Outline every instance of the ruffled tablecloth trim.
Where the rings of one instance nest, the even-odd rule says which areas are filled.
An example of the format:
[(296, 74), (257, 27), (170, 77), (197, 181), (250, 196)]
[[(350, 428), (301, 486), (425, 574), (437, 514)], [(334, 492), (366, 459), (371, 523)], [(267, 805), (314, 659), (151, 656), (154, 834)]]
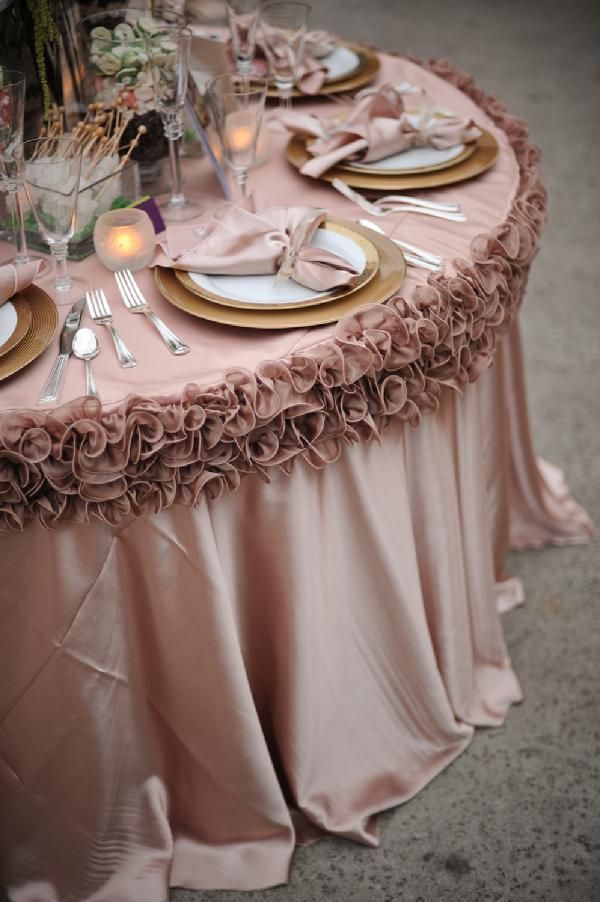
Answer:
[(178, 399), (130, 396), (108, 414), (91, 398), (81, 399), (51, 412), (12, 410), (0, 414), (0, 531), (20, 530), (34, 518), (49, 528), (63, 522), (86, 522), (95, 517), (116, 526), (131, 517), (158, 511), (175, 503), (196, 504), (203, 494), (216, 499), (226, 489), (235, 490), (244, 474), (255, 472), (267, 478), (273, 466), (289, 472), (299, 456), (318, 469), (336, 460), (345, 444), (379, 437), (392, 416), (418, 427), (422, 415), (436, 412), (443, 385), (460, 391), (492, 364), (498, 339), (509, 330), (518, 307), (546, 217), (546, 193), (541, 183), (539, 149), (530, 143), (526, 124), (510, 116), (498, 100), (477, 88), (471, 77), (441, 59), (420, 64), (462, 90), (506, 133), (519, 165), (519, 185), (507, 219), (491, 232), (473, 240), (470, 260), (454, 259), (454, 276), (430, 276), (427, 285), (416, 288), (410, 300), (396, 296), (384, 304), (357, 309), (338, 322), (333, 338), (289, 358), (262, 362), (255, 371), (229, 369), (220, 385), (207, 389), (189, 384)]

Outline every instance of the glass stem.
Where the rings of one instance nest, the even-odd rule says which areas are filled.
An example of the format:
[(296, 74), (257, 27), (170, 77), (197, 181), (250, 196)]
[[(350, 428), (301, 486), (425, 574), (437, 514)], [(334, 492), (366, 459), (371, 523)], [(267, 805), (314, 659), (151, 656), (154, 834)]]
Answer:
[(279, 106), (280, 110), (285, 111), (291, 111), (292, 107), (292, 94), (290, 90), (285, 90), (279, 92)]
[(16, 255), (14, 261), (14, 265), (22, 265), (30, 262), (30, 258), (28, 252), (25, 234), (25, 229), (23, 211), (20, 194), (18, 190), (11, 192), (14, 204), (16, 223), (15, 228), (16, 250)]
[(247, 196), (248, 170), (245, 166), (244, 168), (237, 168), (235, 171), (235, 177), (240, 190), (241, 196), (244, 200)]
[(174, 206), (179, 206), (183, 204), (185, 200), (182, 190), (182, 184), (180, 158), (179, 153), (181, 137), (169, 138), (169, 152), (172, 190), (170, 204)]
[(55, 288), (59, 291), (68, 291), (71, 287), (71, 279), (67, 267), (67, 263), (68, 241), (52, 243), (51, 248), (51, 253), (55, 266)]

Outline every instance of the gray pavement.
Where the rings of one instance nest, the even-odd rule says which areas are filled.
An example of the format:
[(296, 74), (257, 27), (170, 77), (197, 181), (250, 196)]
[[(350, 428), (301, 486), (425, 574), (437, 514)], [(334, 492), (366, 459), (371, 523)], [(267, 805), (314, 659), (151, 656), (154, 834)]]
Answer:
[[(509, 566), (524, 580), (528, 604), (505, 617), (504, 625), (511, 656), (525, 692), (525, 703), (513, 709), (503, 729), (479, 731), (469, 749), (412, 801), (382, 816), (381, 847), (375, 851), (332, 838), (296, 852), (290, 886), (252, 893), (173, 891), (170, 902), (493, 902), (598, 902), (600, 898), (600, 554), (597, 544), (513, 554)], [(600, 525), (600, 153), (600, 3), (577, 0), (568, 4), (529, 0), (463, 1), (421, 0), (414, 4), (386, 0), (313, 0), (314, 22), (354, 39), (421, 56), (446, 57), (475, 76), (477, 83), (505, 101), (510, 111), (528, 122), (534, 140), (543, 150), (551, 218), (530, 278), (528, 295), (522, 312), (532, 428), (538, 452), (565, 469), (573, 493)]]

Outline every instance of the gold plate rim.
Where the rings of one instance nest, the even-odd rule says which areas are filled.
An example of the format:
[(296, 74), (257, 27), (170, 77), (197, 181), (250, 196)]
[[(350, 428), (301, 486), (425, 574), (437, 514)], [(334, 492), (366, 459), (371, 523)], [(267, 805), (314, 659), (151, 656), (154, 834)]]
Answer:
[[(351, 172), (341, 167), (333, 167), (321, 176), (320, 180), (331, 181), (337, 177), (352, 187), (388, 192), (391, 189), (413, 190), (414, 189), (438, 187), (467, 180), (483, 173), (493, 166), (499, 154), (499, 145), (493, 135), (484, 129), (482, 135), (475, 144), (474, 152), (466, 159), (442, 170), (404, 175), (386, 175)], [(311, 158), (306, 149), (306, 140), (299, 136), (292, 136), (287, 144), (286, 155), (289, 162), (298, 170)]]
[[(306, 308), (262, 311), (225, 307), (211, 302), (189, 292), (176, 277), (173, 269), (155, 267), (155, 284), (165, 299), (174, 306), (191, 315), (217, 324), (252, 329), (275, 330), (311, 327), (336, 322), (355, 308), (384, 302), (400, 288), (406, 273), (406, 264), (401, 251), (387, 236), (381, 235), (356, 224), (356, 230), (373, 242), (379, 255), (379, 267), (373, 279), (352, 294), (320, 305)], [(345, 224), (346, 220), (339, 220), (332, 217), (332, 221)]]
[(31, 308), (23, 296), (18, 295), (8, 300), (13, 304), (17, 317), (17, 322), (14, 331), (4, 344), (0, 348), (0, 358), (4, 356), (16, 347), (22, 340), (30, 329), (32, 321), (32, 315)]
[(10, 377), (32, 362), (44, 352), (53, 338), (58, 322), (58, 314), (56, 306), (48, 294), (36, 285), (32, 284), (19, 293), (30, 305), (32, 316), (31, 326), (21, 342), (7, 354), (0, 358), (0, 381)]
[(198, 286), (187, 271), (179, 270), (174, 270), (177, 279), (192, 293), (204, 299), (225, 307), (252, 310), (272, 310), (301, 309), (318, 305), (346, 297), (363, 287), (375, 277), (379, 264), (379, 257), (376, 247), (372, 241), (356, 229), (327, 220), (323, 225), (325, 229), (347, 235), (359, 245), (364, 252), (366, 260), (364, 269), (358, 278), (357, 284), (342, 290), (334, 288), (321, 297), (300, 302), (291, 302), (287, 304), (256, 304), (234, 299), (224, 298)]
[[(304, 93), (294, 88), (290, 96), (295, 99), (305, 99), (310, 100), (323, 95), (342, 93), (363, 87), (371, 82), (379, 72), (381, 64), (377, 53), (360, 44), (343, 41), (341, 45), (353, 50), (359, 57), (361, 65), (350, 75), (341, 77), (330, 82), (326, 81), (315, 94)], [(269, 88), (266, 95), (271, 99), (276, 99), (280, 96), (275, 88)]]

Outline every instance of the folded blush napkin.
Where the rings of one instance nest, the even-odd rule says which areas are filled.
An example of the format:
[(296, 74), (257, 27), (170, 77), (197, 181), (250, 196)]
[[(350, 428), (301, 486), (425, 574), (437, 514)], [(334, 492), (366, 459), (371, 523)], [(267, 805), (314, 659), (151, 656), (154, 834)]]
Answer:
[(236, 275), (259, 275), (279, 272), (314, 291), (326, 291), (336, 287), (352, 284), (359, 274), (351, 264), (335, 253), (309, 245), (315, 232), (325, 220), (325, 211), (301, 207), (291, 208), (275, 208), (256, 213), (239, 206), (230, 205), (222, 208), (208, 221), (199, 225), (168, 225), (165, 238), (160, 242), (160, 250), (151, 264), (207, 274)]
[(37, 276), (43, 261), (37, 260), (26, 264), (21, 265), (17, 267), (12, 264), (7, 264), (0, 266), (0, 305), (11, 298), (14, 295), (29, 286)]
[(378, 89), (364, 92), (343, 119), (322, 119), (314, 115), (292, 112), (280, 113), (279, 120), (293, 133), (315, 138), (307, 147), (313, 158), (305, 163), (301, 169), (301, 173), (317, 178), (341, 161), (375, 161), (414, 147), (430, 146), (442, 149), (477, 140), (482, 133), (473, 121), (450, 115), (433, 114), (428, 106), (413, 123), (405, 111), (401, 91), (390, 85), (384, 85)]
[[(303, 57), (296, 69), (296, 86), (302, 93), (311, 94), (317, 94), (327, 77), (327, 69), (322, 60), (336, 48), (339, 39), (334, 35), (324, 31), (316, 30), (306, 33)], [(265, 57), (264, 42), (262, 35), (258, 33), (256, 41), (256, 48), (258, 53)], [(284, 43), (282, 43), (282, 53), (286, 51)]]

